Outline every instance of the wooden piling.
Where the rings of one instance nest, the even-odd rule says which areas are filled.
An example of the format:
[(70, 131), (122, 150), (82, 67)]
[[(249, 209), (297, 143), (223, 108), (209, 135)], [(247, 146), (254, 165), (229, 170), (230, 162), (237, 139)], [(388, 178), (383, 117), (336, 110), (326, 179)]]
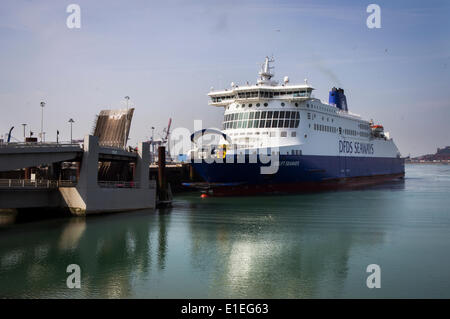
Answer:
[(158, 146), (158, 188), (159, 192), (158, 196), (160, 201), (164, 201), (168, 200), (167, 191), (167, 182), (165, 168), (166, 159), (165, 158), (165, 148), (164, 146), (160, 146), (159, 148)]
[(195, 177), (194, 169), (193, 169), (192, 165), (189, 165), (189, 179), (191, 182), (194, 181)]

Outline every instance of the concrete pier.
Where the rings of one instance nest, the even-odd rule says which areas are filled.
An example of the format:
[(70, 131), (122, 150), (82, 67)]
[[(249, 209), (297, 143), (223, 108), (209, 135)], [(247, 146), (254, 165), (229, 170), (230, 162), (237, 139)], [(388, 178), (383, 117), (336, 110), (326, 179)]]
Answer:
[(149, 166), (150, 162), (149, 143), (140, 143), (138, 147), (138, 153), (136, 165), (136, 174), (133, 188), (116, 188), (100, 187), (97, 180), (98, 172), (98, 157), (99, 151), (98, 138), (94, 136), (86, 136), (84, 143), (84, 150), (79, 180), (76, 187), (64, 187), (58, 188), (61, 194), (65, 204), (71, 211), (74, 215), (81, 215), (105, 212), (109, 212), (150, 208), (155, 208), (156, 192), (155, 184), (149, 182)]
[[(85, 136), (81, 156), (81, 165), (78, 182), (73, 185), (50, 184), (54, 187), (40, 188), (24, 187), (20, 189), (8, 187), (0, 189), (0, 209), (52, 207), (68, 208), (74, 215), (83, 215), (99, 213), (155, 208), (156, 196), (156, 181), (149, 181), (149, 175), (150, 155), (148, 142), (139, 144), (137, 153), (126, 153), (122, 150), (108, 149), (99, 146), (98, 137), (92, 136)], [(110, 158), (114, 157), (127, 158), (136, 162), (136, 166), (134, 180), (125, 184), (118, 182), (98, 182), (98, 170), (100, 157), (106, 155)], [(46, 157), (52, 158), (51, 151), (47, 151)], [(54, 162), (61, 160), (57, 155)]]

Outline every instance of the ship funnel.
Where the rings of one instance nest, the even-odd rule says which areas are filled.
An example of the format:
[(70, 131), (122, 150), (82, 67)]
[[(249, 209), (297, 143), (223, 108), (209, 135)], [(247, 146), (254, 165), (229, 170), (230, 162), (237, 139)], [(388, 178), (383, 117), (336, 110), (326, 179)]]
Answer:
[(329, 104), (335, 106), (339, 109), (344, 111), (348, 111), (348, 109), (346, 97), (342, 88), (339, 88), (333, 87), (329, 93)]

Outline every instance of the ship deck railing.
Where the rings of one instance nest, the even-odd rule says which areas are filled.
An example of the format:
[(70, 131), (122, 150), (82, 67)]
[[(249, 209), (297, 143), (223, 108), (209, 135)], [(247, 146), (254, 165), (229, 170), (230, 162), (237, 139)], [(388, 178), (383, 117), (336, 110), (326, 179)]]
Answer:
[(208, 105), (219, 106), (227, 105), (233, 102), (254, 102), (274, 100), (291, 101), (304, 101), (315, 97), (314, 96), (313, 94), (309, 94), (311, 95), (288, 95), (272, 97), (243, 97), (239, 98), (237, 97), (225, 99), (218, 101), (214, 101), (216, 102), (210, 101)]

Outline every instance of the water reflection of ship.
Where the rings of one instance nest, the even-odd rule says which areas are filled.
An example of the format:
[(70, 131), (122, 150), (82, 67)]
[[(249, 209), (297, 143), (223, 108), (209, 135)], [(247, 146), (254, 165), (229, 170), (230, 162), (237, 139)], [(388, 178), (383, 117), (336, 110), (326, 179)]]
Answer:
[[(208, 293), (220, 298), (291, 298), (314, 297), (337, 297), (342, 296), (347, 283), (352, 252), (356, 249), (368, 250), (372, 247), (383, 243), (385, 234), (385, 223), (395, 223), (390, 215), (391, 211), (384, 201), (377, 202), (377, 206), (368, 209), (344, 204), (334, 199), (343, 194), (340, 192), (322, 196), (321, 211), (314, 207), (318, 205), (315, 195), (277, 197), (272, 199), (264, 198), (254, 201), (235, 199), (234, 209), (224, 209), (212, 215), (197, 215), (190, 220), (192, 243), (192, 263), (198, 268), (209, 271), (210, 283)], [(365, 282), (365, 269), (361, 268), (361, 283)], [(209, 256), (213, 253), (216, 254), (213, 265)], [(249, 205), (253, 205), (253, 211), (245, 209)], [(355, 196), (353, 192), (345, 194), (349, 197)], [(297, 207), (291, 203), (304, 203)], [(214, 204), (221, 206), (221, 199)], [(370, 198), (370, 190), (365, 196)]]
[[(83, 298), (92, 296), (119, 297), (132, 297), (134, 281), (137, 277), (148, 277), (153, 262), (158, 269), (165, 269), (167, 244), (167, 225), (170, 221), (170, 214), (159, 215), (158, 220), (146, 217), (147, 212), (138, 212), (125, 215), (112, 215), (107, 218), (69, 219), (63, 227), (57, 227), (61, 221), (52, 221), (46, 227), (35, 230), (32, 225), (24, 225), (21, 230), (14, 229), (14, 236), (7, 230), (0, 232), (0, 262), (1, 266), (0, 287), (0, 297), (72, 297)], [(68, 290), (65, 283), (68, 274), (64, 271), (68, 265), (74, 263), (80, 265), (82, 272), (82, 289)], [(157, 255), (157, 260), (152, 261), (152, 241), (157, 248), (153, 255)], [(32, 236), (25, 236), (29, 231), (38, 232)], [(24, 278), (18, 282), (17, 278)]]
[[(191, 249), (179, 248), (189, 254), (192, 267), (203, 277), (207, 288), (199, 294), (194, 286), (189, 291), (200, 296), (217, 297), (332, 297), (341, 296), (347, 285), (353, 252), (359, 249), (369, 253), (371, 248), (383, 243), (386, 230), (399, 224), (390, 206), (400, 185), (395, 185), (383, 192), (378, 192), (374, 203), (374, 191), (344, 192), (290, 196), (234, 199), (232, 205), (227, 198), (215, 198), (213, 202), (206, 202), (196, 197), (187, 203), (189, 214), (175, 215), (169, 210), (162, 211), (157, 215), (153, 212), (140, 212), (78, 219), (56, 220), (44, 222), (38, 227), (32, 223), (3, 228), (0, 234), (0, 297), (129, 297), (154, 295), (154, 282), (150, 283), (150, 289), (140, 290), (142, 284), (147, 284), (153, 273), (158, 277), (169, 270), (168, 259), (168, 251), (176, 241), (168, 237), (178, 237), (177, 231), (170, 227), (173, 219), (184, 226), (187, 221), (189, 229), (186, 245), (191, 245)], [(82, 268), (82, 290), (68, 290), (65, 285), (67, 264), (78, 263)], [(178, 200), (176, 209), (183, 211), (183, 202)], [(174, 286), (172, 294), (177, 295), (179, 286)], [(361, 268), (361, 275), (365, 277), (365, 271)]]
[[(351, 236), (347, 236), (343, 233), (331, 234), (318, 240), (311, 240), (315, 234), (307, 233), (289, 239), (290, 235), (286, 234), (283, 239), (269, 236), (263, 240), (253, 239), (251, 235), (246, 238), (237, 238), (232, 235), (226, 236), (219, 234), (228, 232), (224, 229), (217, 233), (218, 237), (210, 236), (202, 239), (202, 235), (211, 234), (215, 232), (207, 232), (203, 233), (198, 229), (194, 227), (197, 239), (206, 245), (194, 245), (192, 258), (197, 267), (205, 268), (201, 265), (212, 249), (217, 250), (219, 263), (215, 264), (211, 276), (213, 278), (209, 288), (221, 297), (254, 298), (272, 298), (276, 297), (291, 298), (312, 297), (319, 295), (318, 291), (321, 287), (321, 282), (325, 277), (338, 292), (342, 289), (347, 273), (348, 252), (351, 247)], [(334, 247), (329, 242), (340, 242), (338, 246)]]

